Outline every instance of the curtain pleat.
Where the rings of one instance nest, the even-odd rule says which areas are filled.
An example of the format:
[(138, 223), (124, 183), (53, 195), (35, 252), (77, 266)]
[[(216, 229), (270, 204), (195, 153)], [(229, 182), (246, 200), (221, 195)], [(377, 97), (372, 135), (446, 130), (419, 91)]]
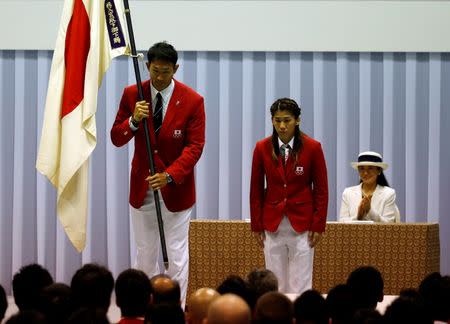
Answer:
[[(207, 140), (202, 157), (196, 168), (197, 200), (193, 215), (197, 219), (243, 220), (249, 218), (248, 196), (253, 148), (256, 142), (272, 133), (269, 109), (272, 102), (281, 97), (292, 97), (302, 106), (301, 129), (321, 142), (326, 156), (330, 194), (328, 220), (337, 220), (343, 188), (358, 183), (357, 173), (349, 166), (361, 150), (379, 151), (389, 165), (386, 175), (391, 186), (396, 189), (402, 222), (436, 222), (440, 224), (442, 273), (450, 273), (450, 260), (444, 252), (450, 250), (450, 168), (450, 126), (450, 54), (443, 53), (222, 52), (181, 52), (176, 78), (204, 95), (207, 121), (206, 136)], [(89, 211), (86, 249), (79, 255), (66, 238), (56, 215), (56, 191), (35, 168), (52, 56), (52, 51), (0, 51), (0, 140), (1, 146), (0, 169), (0, 282), (9, 292), (12, 275), (23, 265), (36, 261), (48, 268), (56, 280), (69, 283), (74, 271), (86, 262), (96, 262), (107, 265), (116, 275), (133, 264), (135, 249), (128, 202), (130, 164), (133, 152), (133, 143), (118, 149), (111, 144), (109, 134), (124, 87), (136, 81), (131, 60), (123, 57), (114, 60), (105, 76), (99, 92), (97, 115), (97, 146), (90, 160)], [(148, 78), (142, 61), (140, 74), (142, 79)]]

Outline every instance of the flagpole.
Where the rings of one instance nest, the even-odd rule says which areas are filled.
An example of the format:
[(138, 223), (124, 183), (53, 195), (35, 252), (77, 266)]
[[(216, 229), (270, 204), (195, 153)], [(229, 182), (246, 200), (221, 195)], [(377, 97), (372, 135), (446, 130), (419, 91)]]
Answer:
[[(124, 8), (126, 19), (133, 62), (138, 91), (139, 100), (142, 101), (144, 100), (142, 85), (140, 75), (137, 55), (132, 25), (131, 16), (128, 0), (123, 0), (124, 4)], [(164, 231), (164, 226), (161, 213), (161, 207), (159, 197), (159, 191), (155, 190), (154, 193), (154, 197), (156, 209), (158, 225), (160, 237), (162, 252), (163, 260), (166, 271), (169, 266), (166, 245)], [(151, 147), (148, 128), (147, 124), (146, 119), (143, 119), (142, 125), (144, 126), (144, 130), (146, 146), (150, 167), (150, 171), (153, 176), (155, 174), (155, 170), (153, 157)]]

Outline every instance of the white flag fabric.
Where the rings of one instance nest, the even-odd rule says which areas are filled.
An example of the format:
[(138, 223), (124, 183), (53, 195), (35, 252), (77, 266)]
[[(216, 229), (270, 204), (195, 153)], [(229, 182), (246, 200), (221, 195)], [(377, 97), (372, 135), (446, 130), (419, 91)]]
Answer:
[(98, 92), (103, 76), (114, 57), (125, 54), (128, 48), (124, 31), (124, 12), (121, 0), (65, 0), (50, 73), (40, 144), (37, 158), (36, 167), (57, 188), (57, 213), (67, 235), (75, 248), (80, 252), (84, 249), (86, 240), (86, 230), (88, 207), (88, 174), (89, 158), (96, 145), (96, 124), (95, 119)]

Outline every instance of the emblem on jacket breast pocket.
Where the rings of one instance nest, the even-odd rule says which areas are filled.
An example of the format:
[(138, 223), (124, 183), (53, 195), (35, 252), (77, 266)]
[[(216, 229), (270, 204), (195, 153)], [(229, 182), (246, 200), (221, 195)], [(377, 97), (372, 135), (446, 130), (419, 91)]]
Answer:
[(304, 174), (304, 170), (303, 166), (296, 166), (295, 170), (295, 174), (298, 175), (302, 175)]
[(173, 138), (181, 138), (182, 136), (182, 130), (177, 129), (175, 130), (174, 130), (173, 134)]

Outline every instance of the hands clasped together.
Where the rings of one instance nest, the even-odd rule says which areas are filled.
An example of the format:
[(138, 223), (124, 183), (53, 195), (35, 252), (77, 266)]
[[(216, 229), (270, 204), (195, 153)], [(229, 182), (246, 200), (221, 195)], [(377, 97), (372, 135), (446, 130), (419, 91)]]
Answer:
[(363, 220), (365, 215), (368, 213), (371, 207), (371, 201), (372, 195), (367, 195), (369, 196), (364, 195), (362, 199), (358, 208), (358, 212), (357, 219), (359, 220)]

